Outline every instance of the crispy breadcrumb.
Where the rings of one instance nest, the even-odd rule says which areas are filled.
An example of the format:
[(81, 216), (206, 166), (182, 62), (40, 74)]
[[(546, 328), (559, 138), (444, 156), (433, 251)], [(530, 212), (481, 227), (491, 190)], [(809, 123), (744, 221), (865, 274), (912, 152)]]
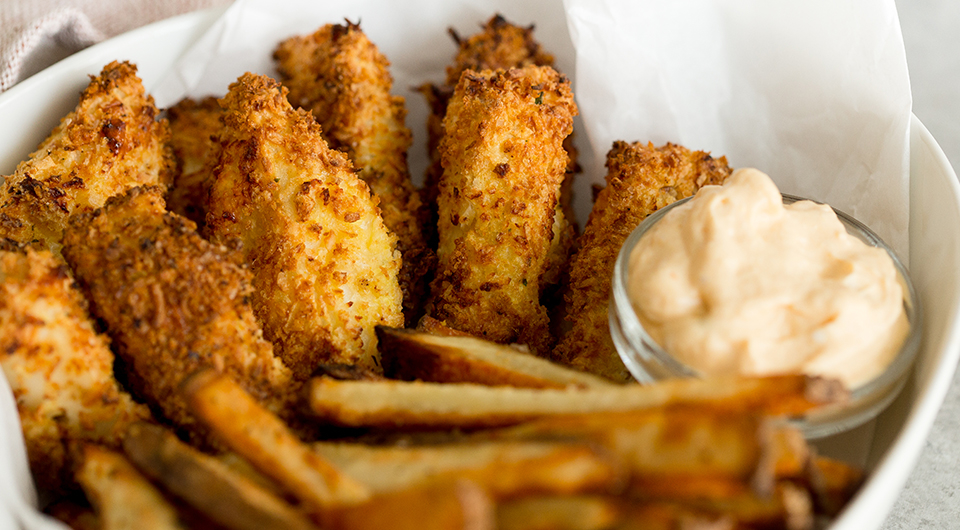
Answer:
[(221, 111), (217, 98), (211, 96), (199, 100), (185, 98), (165, 112), (170, 125), (170, 143), (177, 163), (175, 176), (167, 200), (168, 209), (193, 221), (201, 230), (205, 221), (205, 205), (213, 168), (217, 161), (220, 145), (215, 137), (221, 126)]
[(286, 90), (269, 77), (247, 73), (231, 86), (221, 105), (224, 110), (224, 127), (221, 132), (222, 149), (208, 203), (207, 226), (213, 240), (239, 247), (254, 275), (252, 302), (267, 338), (277, 346), (278, 354), (300, 379), (309, 376), (320, 364), (345, 363), (380, 370), (374, 327), (378, 324), (403, 326), (402, 295), (397, 279), (401, 256), (395, 250), (395, 238), (385, 227), (368, 186), (358, 178), (346, 155), (328, 147), (314, 118), (305, 110), (294, 110), (286, 98)]
[(290, 38), (280, 43), (274, 54), (283, 83), (289, 90), (288, 98), (292, 105), (309, 110), (321, 125), (321, 131), (330, 146), (345, 152), (359, 170), (359, 175), (379, 199), (382, 218), (387, 228), (395, 234), (402, 259), (399, 281), (404, 294), (403, 307), (406, 325), (413, 327), (422, 314), (427, 292), (428, 277), (435, 265), (435, 253), (427, 246), (419, 221), (421, 206), (420, 197), (410, 178), (407, 162), (407, 152), (412, 141), (411, 131), (404, 125), (406, 110), (404, 97), (390, 95), (392, 83), (387, 59), (360, 29), (359, 25), (347, 22), (346, 26), (329, 23), (310, 35)]
[[(464, 39), (453, 28), (448, 29), (458, 48), (454, 62), (446, 68), (446, 79), (443, 85), (425, 84), (418, 89), (425, 96), (431, 110), (427, 120), (427, 146), (430, 163), (426, 171), (424, 183), (421, 193), (425, 214), (422, 218), (425, 226), (436, 225), (436, 208), (439, 179), (443, 171), (438, 147), (443, 133), (442, 121), (447, 111), (448, 101), (463, 72), (470, 70), (476, 71), (518, 68), (530, 65), (554, 67), (554, 57), (545, 51), (533, 37), (534, 25), (522, 27), (507, 21), (501, 14), (496, 14), (483, 25), (480, 32)], [(548, 257), (545, 276), (541, 280), (542, 290), (558, 284), (564, 272), (577, 235), (576, 218), (572, 208), (572, 184), (574, 175), (580, 171), (576, 161), (577, 151), (572, 141), (572, 133), (563, 140), (569, 157), (566, 175), (563, 182), (558, 210), (554, 218), (554, 234)]]
[(202, 367), (211, 367), (230, 376), (273, 411), (289, 416), (287, 408), (298, 388), (289, 371), (273, 354), (272, 346), (264, 339), (249, 302), (252, 292), (250, 273), (240, 265), (238, 255), (199, 236), (190, 220), (166, 211), (160, 188), (134, 188), (125, 194), (108, 200), (103, 208), (73, 217), (65, 231), (63, 253), (91, 302), (91, 312), (104, 322), (118, 353), (127, 365), (131, 390), (162, 411), (167, 418), (194, 434), (201, 433), (178, 388), (183, 378)]
[(106, 337), (97, 333), (87, 311), (87, 302), (75, 287), (66, 266), (48, 250), (37, 251), (3, 242), (0, 246), (0, 352), (0, 363), (16, 400), (31, 469), (41, 491), (58, 491), (72, 481), (72, 446), (80, 442), (95, 442), (119, 449), (126, 426), (135, 421), (151, 418), (146, 405), (136, 403), (119, 386), (113, 372), (114, 357)]
[(499, 14), (495, 14), (483, 26), (480, 32), (464, 39), (451, 27), (448, 31), (458, 48), (452, 64), (446, 68), (446, 79), (442, 85), (427, 83), (417, 88), (425, 97), (431, 109), (427, 124), (428, 139), (427, 145), (430, 164), (426, 171), (422, 194), (424, 204), (435, 205), (439, 191), (438, 183), (443, 171), (438, 147), (443, 134), (443, 119), (446, 113), (448, 102), (463, 72), (470, 70), (476, 71), (518, 68), (530, 65), (545, 66), (554, 66), (554, 57), (543, 50), (533, 36), (534, 25), (523, 27), (512, 24)]
[(449, 326), (497, 342), (526, 344), (535, 352), (546, 353), (551, 343), (546, 310), (540, 303), (540, 284), (553, 234), (554, 219), (567, 158), (561, 142), (571, 131), (573, 117), (577, 112), (568, 80), (549, 67), (530, 66), (506, 71), (465, 72), (450, 103), (444, 123), (445, 134), (440, 146), (444, 170), (440, 183), (438, 270), (431, 292), (431, 315)]
[(599, 192), (570, 268), (570, 281), (566, 295), (567, 319), (572, 325), (554, 351), (554, 360), (618, 381), (629, 381), (630, 375), (620, 359), (611, 340), (608, 327), (608, 308), (612, 276), (616, 258), (625, 239), (647, 215), (678, 200), (692, 195), (703, 185), (721, 185), (731, 173), (725, 157), (713, 158), (707, 152), (691, 150), (669, 143), (658, 149), (651, 144), (616, 141), (607, 155), (606, 187)]
[(146, 94), (133, 64), (115, 61), (105, 66), (82, 93), (77, 108), (68, 114), (27, 160), (19, 164), (14, 174), (8, 177), (0, 189), (0, 235), (20, 242), (41, 241), (43, 245), (58, 249), (67, 218), (75, 212), (89, 211), (102, 206), (107, 199), (137, 185), (170, 185), (175, 165), (172, 154), (166, 143), (169, 136), (168, 122), (157, 118), (158, 111), (151, 96)]

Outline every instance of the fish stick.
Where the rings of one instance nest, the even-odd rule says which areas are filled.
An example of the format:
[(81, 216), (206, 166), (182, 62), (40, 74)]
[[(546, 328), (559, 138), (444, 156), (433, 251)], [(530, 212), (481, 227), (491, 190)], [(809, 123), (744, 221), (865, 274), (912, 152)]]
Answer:
[(458, 48), (452, 64), (446, 68), (446, 79), (442, 85), (426, 83), (418, 88), (427, 100), (431, 110), (427, 123), (429, 163), (422, 192), (424, 204), (435, 204), (439, 193), (438, 184), (443, 171), (439, 149), (440, 140), (443, 135), (443, 121), (450, 98), (463, 72), (470, 70), (478, 71), (517, 68), (529, 65), (554, 67), (554, 57), (542, 49), (541, 45), (533, 38), (533, 26), (523, 27), (512, 24), (498, 13), (487, 21), (480, 32), (467, 38), (461, 36), (451, 27), (449, 32)]
[(629, 381), (631, 377), (618, 355), (610, 337), (608, 326), (608, 308), (613, 270), (620, 248), (627, 237), (647, 215), (680, 199), (691, 196), (702, 186), (722, 184), (731, 173), (725, 157), (714, 158), (704, 151), (692, 151), (679, 145), (669, 144), (657, 148), (650, 144), (616, 141), (607, 155), (606, 186), (598, 195), (580, 241), (580, 247), (572, 259), (568, 289), (565, 295), (568, 322), (572, 325), (554, 350), (554, 359), (578, 369), (597, 374), (616, 381)]
[[(443, 85), (425, 84), (419, 87), (419, 91), (424, 95), (431, 110), (427, 120), (427, 145), (430, 162), (426, 171), (424, 185), (421, 192), (425, 213), (424, 222), (426, 226), (436, 226), (438, 186), (442, 170), (439, 145), (443, 132), (442, 122), (447, 110), (449, 99), (463, 72), (467, 70), (481, 71), (524, 67), (530, 65), (554, 67), (554, 57), (543, 49), (533, 36), (534, 25), (523, 27), (509, 22), (502, 15), (498, 14), (490, 18), (477, 34), (464, 39), (452, 28), (448, 31), (459, 48), (453, 62), (446, 70), (446, 79)], [(560, 282), (577, 236), (576, 217), (572, 208), (572, 184), (574, 175), (580, 171), (576, 161), (577, 151), (572, 141), (572, 133), (563, 140), (569, 157), (566, 175), (562, 183), (559, 207), (554, 217), (553, 236), (544, 277), (541, 280), (541, 292), (546, 291)]]
[(133, 401), (130, 395), (120, 388), (113, 371), (114, 357), (106, 337), (96, 332), (84, 298), (75, 287), (66, 266), (48, 250), (22, 249), (3, 241), (0, 245), (0, 352), (0, 364), (16, 400), (31, 469), (41, 491), (57, 491), (72, 482), (71, 445), (80, 442), (98, 443), (117, 449), (128, 424), (150, 418), (148, 407)]
[(152, 96), (146, 95), (135, 66), (126, 62), (112, 62), (104, 67), (99, 76), (93, 78), (81, 95), (76, 109), (68, 114), (27, 160), (19, 164), (13, 175), (8, 176), (0, 190), (0, 235), (22, 243), (38, 241), (43, 245), (58, 250), (67, 219), (75, 212), (91, 211), (103, 205), (108, 198), (137, 185), (170, 185), (173, 176), (174, 158), (166, 143), (169, 136), (168, 122), (159, 118)]
[(286, 98), (286, 90), (267, 76), (244, 74), (221, 101), (224, 123), (221, 135), (222, 150), (209, 197), (207, 227), (212, 239), (239, 248), (254, 275), (252, 302), (267, 339), (276, 345), (278, 354), (300, 380), (308, 376), (322, 364), (353, 364), (380, 371), (375, 325), (403, 326), (402, 295), (398, 280), (400, 257), (395, 250), (396, 239), (386, 228), (368, 186), (359, 179), (345, 154), (329, 148), (320, 135), (320, 126), (306, 110), (294, 110)]
[(215, 139), (221, 125), (220, 119), (221, 111), (217, 98), (211, 96), (199, 100), (185, 98), (166, 111), (171, 133), (170, 142), (177, 164), (177, 169), (167, 200), (169, 210), (190, 219), (202, 230), (205, 222), (205, 206), (213, 168), (217, 161), (221, 144)]
[(534, 352), (547, 353), (551, 342), (546, 309), (540, 304), (540, 284), (553, 234), (554, 218), (568, 156), (561, 143), (572, 130), (572, 121), (577, 112), (568, 80), (549, 67), (528, 67), (503, 71), (466, 72), (461, 78), (444, 121), (445, 135), (441, 144), (444, 172), (440, 182), (438, 269), (431, 291), (431, 316), (454, 328), (497, 342), (526, 344)]
[(166, 211), (159, 188), (134, 188), (125, 194), (108, 200), (102, 209), (73, 217), (65, 231), (63, 253), (91, 302), (91, 312), (103, 320), (121, 358), (126, 362), (131, 389), (202, 443), (205, 439), (179, 388), (185, 376), (205, 366), (230, 376), (271, 410), (287, 415), (298, 388), (288, 368), (274, 355), (271, 344), (264, 340), (248, 299), (253, 295), (250, 275), (234, 252), (201, 238), (190, 220)]
[(388, 60), (356, 25), (347, 21), (347, 25), (327, 24), (311, 35), (290, 38), (281, 43), (274, 54), (283, 83), (289, 90), (288, 98), (292, 105), (309, 110), (321, 125), (321, 131), (330, 146), (345, 152), (359, 170), (359, 176), (379, 199), (382, 218), (387, 228), (396, 235), (402, 258), (399, 281), (404, 294), (403, 304), (406, 326), (413, 327), (422, 315), (428, 287), (428, 277), (435, 265), (435, 253), (427, 244), (419, 222), (421, 199), (411, 180), (407, 164), (407, 152), (412, 142), (411, 132), (404, 124), (406, 110), (404, 97), (390, 95), (392, 84)]

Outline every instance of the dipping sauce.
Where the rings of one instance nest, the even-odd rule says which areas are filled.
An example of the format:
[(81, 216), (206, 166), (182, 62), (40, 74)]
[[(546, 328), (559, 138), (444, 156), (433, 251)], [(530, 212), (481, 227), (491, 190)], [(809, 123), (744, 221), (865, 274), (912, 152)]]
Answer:
[(883, 249), (872, 247), (847, 233), (831, 207), (804, 200), (785, 206), (778, 188), (767, 175), (752, 168), (735, 171), (723, 186), (705, 186), (690, 201), (673, 209), (650, 228), (629, 255), (627, 292), (639, 320), (653, 340), (677, 360), (702, 373), (758, 375), (797, 372), (835, 377), (853, 389), (879, 375), (897, 354), (910, 328), (904, 308), (904, 289), (893, 261)]

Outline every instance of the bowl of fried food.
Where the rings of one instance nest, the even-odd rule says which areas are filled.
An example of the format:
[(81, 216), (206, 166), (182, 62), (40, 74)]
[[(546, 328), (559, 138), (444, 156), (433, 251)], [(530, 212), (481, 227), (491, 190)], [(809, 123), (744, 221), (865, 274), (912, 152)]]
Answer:
[[(270, 69), (237, 73), (212, 96), (154, 100), (151, 91), (205, 33), (223, 36), (219, 9), (164, 21), (87, 49), (0, 94), (0, 116), (26, 130), (0, 133), (0, 236), (1, 414), (5, 424), (0, 462), (14, 471), (0, 490), (11, 518), (26, 528), (45, 528), (59, 521), (73, 527), (410, 529), (659, 528), (847, 528), (869, 519), (870, 502), (895, 495), (910, 469), (886, 461), (917, 450), (930, 423), (895, 406), (881, 415), (903, 438), (871, 445), (884, 462), (868, 465), (822, 452), (789, 420), (850, 399), (842, 382), (801, 373), (749, 376), (737, 374), (636, 384), (617, 354), (606, 324), (611, 275), (620, 244), (644, 217), (662, 207), (665, 193), (674, 199), (729, 179), (727, 159), (671, 143), (615, 142), (607, 154), (608, 186), (599, 191), (583, 234), (578, 233), (569, 190), (580, 169), (573, 134), (577, 105), (570, 80), (527, 25), (490, 13), (469, 36), (453, 31), (443, 80), (423, 79), (416, 89), (426, 110), (418, 124), (405, 123), (406, 99), (395, 95), (389, 60), (358, 23), (340, 18), (274, 39), (263, 51)], [(907, 409), (935, 409), (950, 345), (956, 343), (955, 311), (960, 289), (931, 289), (940, 268), (960, 263), (953, 255), (910, 271), (924, 305), (925, 346), (918, 351), (916, 383), (901, 394)], [(912, 215), (952, 219), (960, 210), (952, 171), (917, 123)], [(416, 127), (427, 133), (424, 183), (415, 187), (406, 157)], [(922, 254), (960, 234), (945, 230), (938, 242), (916, 237), (910, 251)]]

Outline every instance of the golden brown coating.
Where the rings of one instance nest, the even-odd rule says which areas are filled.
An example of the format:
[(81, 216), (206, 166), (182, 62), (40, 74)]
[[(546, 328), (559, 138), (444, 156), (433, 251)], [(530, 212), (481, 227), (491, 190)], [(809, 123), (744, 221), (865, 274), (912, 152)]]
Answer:
[(650, 144), (616, 141), (607, 155), (606, 187), (599, 192), (570, 267), (570, 281), (566, 295), (567, 319), (573, 326), (562, 338), (554, 352), (554, 360), (618, 381), (628, 381), (631, 377), (617, 354), (608, 331), (608, 307), (613, 270), (620, 248), (627, 237), (647, 215), (678, 200), (693, 195), (701, 186), (722, 184), (731, 172), (725, 157), (713, 158), (708, 152), (690, 150), (670, 143), (658, 148)]
[(421, 199), (410, 178), (406, 154), (412, 141), (411, 131), (403, 124), (406, 113), (404, 97), (390, 95), (392, 84), (388, 60), (354, 23), (345, 24), (327, 24), (311, 35), (290, 38), (281, 43), (274, 54), (283, 83), (289, 90), (288, 98), (292, 105), (309, 110), (321, 125), (321, 131), (330, 146), (345, 152), (359, 170), (359, 175), (378, 198), (384, 224), (395, 236), (403, 260), (398, 281), (404, 294), (403, 305), (406, 324), (413, 327), (422, 314), (430, 274), (435, 264), (435, 253), (428, 247), (420, 226)]
[(202, 229), (205, 221), (205, 206), (213, 168), (217, 161), (221, 144), (215, 139), (221, 125), (221, 111), (217, 98), (211, 96), (198, 100), (185, 98), (165, 112), (170, 125), (170, 143), (177, 163), (175, 176), (167, 200), (168, 209), (193, 221)]
[(65, 265), (48, 250), (18, 249), (15, 245), (3, 244), (0, 248), (0, 352), (0, 364), (16, 400), (31, 469), (41, 491), (55, 491), (72, 481), (71, 454), (73, 445), (82, 442), (93, 442), (119, 449), (126, 427), (133, 422), (151, 417), (145, 405), (135, 403), (118, 385), (113, 372), (114, 357), (107, 338), (97, 333), (87, 311), (87, 303), (75, 287)]
[(397, 277), (401, 263), (394, 236), (386, 229), (367, 185), (358, 177), (345, 154), (329, 148), (320, 135), (319, 125), (306, 110), (294, 110), (286, 98), (286, 90), (267, 76), (243, 74), (222, 100), (224, 127), (221, 132), (222, 153), (214, 174), (206, 225), (213, 240), (237, 246), (254, 274), (252, 303), (267, 338), (276, 345), (278, 353), (300, 380), (310, 375), (320, 364), (355, 364), (379, 370), (375, 325), (402, 326), (402, 296)]
[(174, 163), (171, 151), (166, 145), (169, 134), (167, 121), (157, 119), (158, 111), (151, 96), (145, 94), (135, 66), (126, 62), (113, 62), (105, 66), (82, 93), (77, 108), (68, 114), (27, 160), (19, 164), (14, 174), (8, 177), (0, 190), (0, 235), (21, 242), (37, 240), (52, 248), (58, 248), (68, 217), (75, 212), (89, 211), (102, 206), (107, 199), (137, 185), (169, 185), (173, 175)]
[(272, 345), (264, 340), (249, 302), (252, 292), (250, 273), (238, 263), (237, 255), (198, 236), (192, 221), (166, 211), (160, 189), (154, 188), (134, 188), (125, 194), (108, 200), (103, 208), (73, 217), (65, 231), (63, 253), (91, 302), (91, 312), (104, 321), (118, 353), (127, 365), (131, 389), (157, 408), (170, 420), (196, 434), (194, 420), (178, 387), (186, 376), (202, 367), (211, 367), (232, 378), (273, 411), (283, 413), (298, 388), (289, 371), (273, 354)]
[(546, 353), (550, 343), (547, 312), (539, 301), (541, 280), (553, 234), (554, 218), (567, 159), (562, 140), (571, 133), (573, 117), (577, 112), (568, 80), (549, 67), (531, 66), (503, 71), (466, 72), (458, 85), (444, 121), (445, 135), (440, 145), (444, 170), (440, 183), (438, 271), (432, 287), (430, 314), (451, 327), (500, 343), (516, 342), (528, 345), (533, 351)]
[[(443, 132), (442, 122), (447, 110), (448, 101), (463, 72), (470, 70), (476, 71), (518, 68), (530, 65), (554, 67), (554, 57), (545, 51), (533, 37), (534, 25), (522, 27), (509, 22), (501, 14), (496, 14), (485, 23), (479, 33), (464, 39), (451, 28), (450, 33), (459, 49), (452, 64), (447, 67), (445, 84), (441, 85), (426, 84), (419, 87), (420, 92), (424, 95), (431, 109), (427, 122), (427, 145), (430, 162), (426, 171), (424, 185), (421, 192), (426, 213), (422, 218), (425, 224), (436, 226), (436, 208), (439, 180), (442, 173), (439, 145)], [(555, 218), (554, 237), (549, 253), (545, 276), (541, 281), (541, 287), (546, 288), (558, 284), (564, 272), (577, 235), (577, 228), (572, 207), (572, 181), (579, 168), (576, 162), (577, 151), (572, 142), (572, 134), (564, 139), (569, 158), (567, 170), (561, 190), (560, 204)]]
[(530, 65), (554, 66), (554, 57), (543, 50), (533, 36), (534, 25), (523, 27), (512, 24), (500, 14), (496, 14), (485, 23), (479, 33), (464, 39), (452, 27), (448, 31), (458, 47), (453, 63), (446, 68), (446, 79), (443, 85), (426, 84), (418, 87), (432, 109), (427, 121), (428, 141), (428, 152), (431, 162), (427, 169), (422, 193), (424, 204), (432, 205), (436, 203), (438, 192), (438, 183), (443, 171), (438, 148), (443, 134), (443, 122), (449, 99), (463, 72), (470, 70), (476, 71), (518, 68)]

